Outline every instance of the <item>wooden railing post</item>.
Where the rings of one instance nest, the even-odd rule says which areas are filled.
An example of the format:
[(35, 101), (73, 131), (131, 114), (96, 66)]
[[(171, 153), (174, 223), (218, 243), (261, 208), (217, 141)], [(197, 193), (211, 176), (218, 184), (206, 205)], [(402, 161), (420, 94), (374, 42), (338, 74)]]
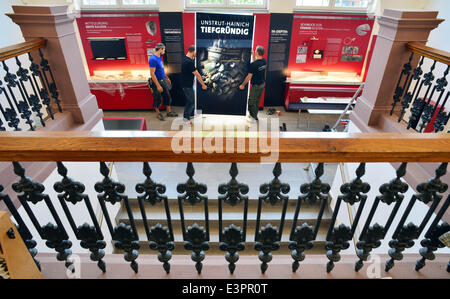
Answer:
[[(372, 131), (370, 127), (376, 127), (380, 123), (382, 118), (389, 115), (389, 113), (392, 108), (393, 97), (397, 81), (405, 63), (407, 62), (410, 55), (406, 48), (407, 42), (413, 42), (425, 44), (431, 31), (436, 28), (444, 19), (437, 19), (438, 11), (384, 9), (383, 15), (377, 18), (380, 28), (374, 51), (369, 68), (364, 90), (356, 105), (351, 117), (351, 119), (362, 132)], [(413, 67), (418, 64), (418, 55), (412, 62)]]
[(47, 45), (42, 51), (51, 66), (55, 76), (56, 85), (60, 94), (64, 111), (71, 112), (75, 123), (84, 124), (85, 129), (90, 129), (101, 120), (102, 112), (98, 107), (95, 96), (91, 94), (87, 80), (78, 43), (76, 39), (74, 23), (75, 18), (73, 13), (68, 13), (68, 6), (64, 5), (55, 5), (53, 6), (12, 6), (14, 12), (7, 15), (19, 26), (26, 41), (37, 38), (43, 38), (47, 40)]

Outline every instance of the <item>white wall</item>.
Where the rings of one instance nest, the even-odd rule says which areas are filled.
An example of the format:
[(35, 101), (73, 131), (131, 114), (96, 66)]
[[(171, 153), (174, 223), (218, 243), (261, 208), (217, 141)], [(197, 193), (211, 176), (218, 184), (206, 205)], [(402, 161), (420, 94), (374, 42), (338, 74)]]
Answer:
[(2, 0), (0, 3), (0, 22), (2, 30), (2, 37), (0, 40), (0, 48), (12, 45), (13, 44), (19, 43), (24, 41), (19, 27), (11, 21), (11, 19), (4, 14), (8, 13), (12, 13), (12, 5), (22, 4), (20, 0)]

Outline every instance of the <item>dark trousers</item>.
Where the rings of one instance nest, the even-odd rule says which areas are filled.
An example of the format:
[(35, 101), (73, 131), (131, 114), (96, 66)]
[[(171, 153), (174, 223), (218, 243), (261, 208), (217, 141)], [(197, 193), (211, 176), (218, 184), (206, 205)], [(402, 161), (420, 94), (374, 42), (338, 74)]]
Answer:
[(265, 87), (265, 83), (258, 85), (253, 85), (251, 86), (249, 98), (248, 103), (248, 110), (250, 115), (253, 119), (257, 119), (258, 107), (260, 99)]
[(159, 83), (163, 89), (162, 93), (160, 93), (157, 89), (156, 84), (152, 84), (153, 98), (153, 107), (157, 109), (161, 106), (162, 102), (162, 96), (164, 102), (163, 102), (165, 106), (170, 106), (171, 104), (172, 99), (171, 98), (169, 85), (166, 79), (162, 80), (159, 80)]
[(187, 87), (183, 87), (183, 91), (186, 99), (186, 102), (183, 115), (184, 119), (189, 120), (191, 116), (195, 115), (194, 114), (195, 106), (195, 98), (194, 91), (192, 87), (188, 88)]

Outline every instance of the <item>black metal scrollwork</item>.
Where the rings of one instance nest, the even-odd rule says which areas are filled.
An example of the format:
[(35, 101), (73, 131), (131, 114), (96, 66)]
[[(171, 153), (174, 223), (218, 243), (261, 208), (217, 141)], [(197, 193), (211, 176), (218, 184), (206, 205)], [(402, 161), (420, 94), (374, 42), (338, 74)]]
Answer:
[[(398, 123), (402, 120), (404, 115), (412, 100), (415, 94), (420, 82), (420, 79), (423, 73), (422, 66), (424, 62), (424, 57), (422, 57), (417, 67), (413, 70), (413, 74), (410, 78), (408, 85), (406, 89), (407, 92), (405, 94), (401, 103), (402, 107), (400, 111), (400, 116), (399, 114)], [(409, 90), (413, 80), (417, 81), (416, 82), (415, 86), (412, 92), (410, 91)]]
[(7, 107), (3, 109), (2, 105), (0, 103), (0, 110), (2, 113), (9, 127), (14, 128), (15, 131), (19, 131), (22, 129), (18, 127), (20, 121), (15, 110), (10, 98), (6, 90), (3, 86), (2, 87), (3, 83), (0, 79), (0, 94), (4, 94), (7, 100), (9, 107)]
[[(339, 252), (348, 248), (350, 246), (348, 241), (352, 238), (359, 220), (367, 198), (365, 194), (369, 192), (371, 186), (367, 183), (362, 181), (361, 178), (365, 173), (365, 163), (361, 163), (355, 171), (357, 177), (349, 183), (344, 183), (340, 189), (342, 195), (338, 196), (331, 223), (326, 239), (325, 247), (327, 251), (326, 255), (329, 260), (327, 264), (327, 273), (331, 272), (334, 267), (334, 263), (340, 261), (340, 256)], [(334, 227), (339, 210), (342, 200), (350, 205), (353, 205), (358, 202), (360, 203), (351, 228), (343, 224), (339, 225), (338, 227)]]
[[(419, 132), (422, 132), (423, 130), (428, 124), (431, 120), (432, 117), (435, 113), (438, 106), (439, 105), (445, 90), (445, 88), (448, 84), (447, 80), (446, 79), (447, 75), (449, 74), (450, 66), (448, 66), (444, 73), (442, 77), (436, 80), (436, 83), (430, 96), (426, 103), (426, 105), (423, 112), (421, 117), (422, 121), (420, 125)], [(440, 93), (438, 98), (435, 104), (431, 104), (431, 101), (433, 97), (433, 95), (435, 91)]]
[[(52, 96), (52, 97), (57, 105), (59, 113), (60, 112), (62, 112), (61, 104), (59, 98), (58, 99), (59, 94), (56, 85), (50, 66), (47, 59), (45, 59), (41, 50), (42, 49), (38, 49), (39, 54), (41, 59), (41, 63), (40, 64), (42, 68), (42, 73), (46, 84)], [(51, 82), (47, 79), (46, 72), (49, 72), (51, 80)]]
[[(138, 264), (136, 260), (139, 254), (138, 250), (140, 247), (139, 241), (133, 215), (130, 208), (127, 196), (122, 193), (125, 192), (125, 187), (121, 182), (116, 182), (109, 177), (109, 170), (105, 162), (100, 162), (100, 173), (105, 177), (101, 182), (97, 182), (94, 187), (97, 193), (101, 193), (96, 197), (98, 197), (103, 213), (116, 248), (124, 251), (124, 259), (128, 262), (130, 262), (130, 266), (136, 274), (138, 271)], [(121, 222), (114, 228), (105, 203), (106, 201), (113, 205), (118, 202), (123, 202), (126, 208), (131, 225), (127, 225)]]
[[(299, 196), (298, 198), (292, 226), (289, 240), (290, 240), (288, 247), (291, 249), (291, 255), (294, 260), (292, 267), (293, 272), (297, 271), (299, 267), (299, 263), (305, 259), (305, 255), (304, 251), (313, 248), (313, 242), (316, 238), (323, 214), (325, 208), (329, 197), (328, 193), (330, 190), (330, 185), (322, 182), (320, 178), (324, 173), (324, 163), (319, 163), (315, 170), (315, 178), (311, 183), (301, 184), (300, 191), (303, 195)], [(318, 216), (314, 230), (312, 226), (310, 226), (305, 222), (301, 226), (297, 226), (298, 217), (302, 202), (307, 202), (311, 204), (321, 203), (321, 207)]]
[(0, 184), (0, 202), (3, 201), (11, 214), (14, 218), (17, 224), (16, 225), (20, 235), (24, 242), (30, 254), (34, 260), (40, 271), (40, 263), (35, 257), (38, 251), (35, 247), (37, 246), (37, 242), (34, 240), (32, 235), (13, 203), (10, 198), (9, 195), (1, 193), (5, 188)]
[[(139, 205), (144, 222), (144, 226), (149, 242), (149, 246), (151, 249), (159, 251), (158, 256), (158, 260), (163, 263), (163, 267), (168, 275), (170, 272), (170, 266), (169, 261), (172, 256), (171, 250), (175, 249), (173, 234), (170, 212), (167, 197), (163, 195), (166, 191), (166, 187), (161, 184), (155, 183), (151, 178), (152, 171), (148, 162), (144, 162), (143, 167), (143, 173), (146, 177), (146, 180), (142, 183), (137, 184), (135, 188), (138, 194), (144, 194), (137, 197)], [(153, 206), (160, 202), (164, 201), (167, 219), (168, 227), (163, 226), (162, 224), (158, 223), (150, 228), (147, 219), (147, 217), (144, 202)]]
[[(402, 163), (396, 172), (396, 178), (387, 183), (380, 186), (379, 191), (382, 195), (376, 197), (368, 216), (365, 224), (360, 235), (359, 240), (356, 245), (357, 249), (357, 255), (359, 259), (355, 264), (355, 271), (359, 271), (363, 266), (363, 262), (367, 260), (372, 250), (379, 247), (391, 225), (394, 218), (404, 198), (403, 194), (408, 190), (409, 186), (400, 179), (406, 174), (406, 169), (407, 163)], [(389, 205), (395, 202), (395, 205), (384, 227), (377, 223), (372, 226), (370, 224), (374, 216), (376, 210), (380, 202)]]
[[(405, 65), (404, 63), (403, 69), (401, 73), (395, 89), (394, 98), (393, 96), (394, 101), (392, 105), (392, 108), (390, 112), (390, 115), (392, 115), (396, 106), (398, 102), (400, 102), (402, 96), (409, 79), (411, 70), (412, 68), (411, 62), (414, 54), (412, 52), (409, 58), (409, 60)], [(400, 85), (403, 75), (407, 76), (404, 82), (403, 86)]]
[[(205, 257), (205, 251), (209, 249), (209, 225), (208, 202), (208, 197), (201, 195), (207, 193), (207, 186), (196, 182), (193, 177), (195, 172), (192, 162), (187, 163), (186, 173), (189, 178), (184, 184), (178, 184), (177, 189), (178, 193), (182, 195), (178, 196), (178, 201), (180, 212), (184, 243), (184, 249), (192, 251), (191, 259), (196, 263), (195, 268), (200, 275), (203, 267), (202, 262)], [(204, 203), (206, 231), (202, 226), (200, 226), (196, 223), (186, 229), (185, 224), (183, 206), (183, 201), (191, 204), (192, 205), (203, 202)]]
[[(28, 57), (30, 62), (30, 66), (29, 68), (32, 74), (31, 78), (32, 78), (33, 87), (35, 93), (38, 94), (43, 103), (46, 107), (49, 115), (53, 120), (54, 118), (54, 114), (52, 110), (50, 97), (41, 71), (39, 65), (35, 63), (31, 53), (28, 53)], [(39, 82), (40, 82), (42, 86), (40, 89), (38, 82)], [(36, 79), (37, 78), (39, 78), (39, 81)]]
[[(289, 197), (281, 194), (287, 194), (290, 190), (289, 184), (283, 183), (279, 180), (279, 176), (282, 174), (281, 163), (276, 163), (273, 170), (274, 177), (270, 183), (265, 183), (260, 186), (260, 193), (263, 194), (259, 196), (255, 237), (255, 250), (260, 251), (259, 256), (258, 256), (261, 262), (261, 272), (264, 274), (268, 267), (268, 263), (272, 260), (272, 251), (278, 250), (280, 247), (279, 241), (280, 242), (282, 235), (288, 201)], [(270, 223), (266, 224), (260, 231), (260, 224), (262, 205), (263, 200), (273, 206), (283, 201), (279, 230)]]
[(439, 222), (442, 218), (450, 204), (450, 195), (448, 195), (447, 199), (437, 214), (434, 220), (425, 235), (425, 238), (421, 242), (422, 247), (419, 252), (422, 258), (417, 261), (415, 269), (417, 271), (423, 268), (425, 265), (426, 260), (434, 260), (435, 258), (434, 252), (439, 248), (445, 247), (445, 245), (441, 242), (439, 238), (446, 233), (450, 231), (450, 226), (446, 221), (439, 225)]
[[(244, 195), (250, 191), (248, 185), (240, 183), (235, 179), (238, 174), (237, 163), (232, 163), (229, 173), (230, 173), (231, 179), (228, 183), (219, 185), (218, 192), (223, 195), (218, 197), (219, 216), (219, 242), (220, 240), (219, 248), (223, 251), (227, 251), (225, 258), (229, 263), (228, 267), (231, 274), (233, 274), (236, 267), (235, 263), (238, 261), (239, 257), (238, 251), (243, 251), (245, 248), (247, 220), (248, 202), (248, 197)], [(240, 227), (232, 224), (223, 231), (222, 230), (222, 202), (226, 203), (232, 206), (244, 201), (243, 230), (242, 232)]]
[[(30, 119), (31, 115), (31, 112), (24, 93), (19, 82), (17, 80), (17, 75), (10, 73), (5, 61), (2, 61), (3, 67), (6, 73), (4, 79), (7, 84), (8, 89), (11, 97), (22, 119), (24, 119), (26, 123), (30, 126), (30, 129), (34, 131), (36, 129), (33, 125), (33, 120)], [(18, 101), (13, 91), (14, 87), (18, 87), (22, 97), (22, 101)]]
[[(413, 195), (395, 231), (389, 244), (390, 249), (389, 249), (388, 253), (391, 258), (386, 262), (385, 271), (387, 272), (394, 267), (394, 260), (400, 261), (404, 258), (402, 252), (407, 248), (411, 248), (414, 244), (414, 240), (419, 237), (433, 213), (442, 198), (441, 194), (447, 191), (448, 186), (439, 179), (446, 174), (448, 163), (442, 163), (436, 170), (435, 177), (426, 182), (419, 184), (417, 187), (418, 194)], [(432, 203), (420, 225), (418, 226), (411, 222), (406, 225), (404, 225), (417, 199), (425, 204)]]
[(446, 112), (444, 109), (450, 95), (450, 91), (448, 91), (444, 101), (437, 115), (433, 124), (434, 129), (436, 133), (444, 130), (444, 129), (448, 122), (450, 118), (450, 113)]
[[(43, 115), (41, 112), (42, 106), (37, 95), (37, 90), (35, 87), (27, 69), (23, 68), (18, 56), (15, 57), (15, 58), (18, 69), (16, 73), (19, 78), (20, 78), (19, 83), (19, 87), (22, 94), (27, 100), (32, 109), (39, 118), (42, 125), (45, 126), (45, 122), (43, 119)], [(29, 94), (25, 86), (25, 82), (29, 82), (32, 88), (33, 92)]]
[[(20, 177), (20, 180), (12, 185), (13, 190), (18, 193), (19, 193), (18, 198), (36, 229), (43, 240), (46, 240), (46, 245), (50, 248), (54, 249), (58, 252), (57, 256), (57, 260), (61, 261), (65, 261), (65, 266), (74, 272), (73, 263), (69, 258), (72, 253), (70, 249), (73, 244), (68, 239), (67, 231), (65, 230), (49, 196), (43, 193), (46, 189), (41, 183), (33, 181), (31, 178), (25, 176), (25, 169), (17, 162), (13, 162), (14, 169), (14, 173)], [(50, 222), (43, 226), (40, 225), (29, 205), (28, 202), (35, 204), (42, 201), (44, 201), (56, 223), (56, 224)]]
[[(429, 92), (431, 88), (433, 82), (435, 78), (433, 72), (435, 68), (436, 62), (435, 60), (432, 66), (431, 65), (430, 71), (425, 74), (418, 91), (415, 99), (413, 103), (413, 107), (411, 109), (411, 115), (408, 124), (407, 129), (411, 128), (411, 127), (415, 129), (426, 106), (428, 105), (426, 100)], [(423, 98), (418, 98), (422, 85), (428, 86), (427, 90)], [(430, 99), (431, 101), (431, 96)]]
[[(104, 247), (107, 247), (90, 201), (88, 195), (83, 194), (85, 187), (82, 183), (75, 181), (69, 177), (67, 177), (67, 169), (62, 162), (57, 162), (57, 171), (63, 178), (62, 180), (54, 184), (54, 190), (59, 193), (58, 198), (75, 235), (84, 249), (89, 249), (91, 253), (90, 257), (92, 261), (96, 261), (99, 268), (105, 273), (106, 271), (106, 264), (102, 259), (105, 255)], [(66, 203), (69, 202), (75, 205), (82, 201), (85, 203), (91, 219), (93, 222), (94, 226), (85, 223), (77, 227), (70, 211)]]

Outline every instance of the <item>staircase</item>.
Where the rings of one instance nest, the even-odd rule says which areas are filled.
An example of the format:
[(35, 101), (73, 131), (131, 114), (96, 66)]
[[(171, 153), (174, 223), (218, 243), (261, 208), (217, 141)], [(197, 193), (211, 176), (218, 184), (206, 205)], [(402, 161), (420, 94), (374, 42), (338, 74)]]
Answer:
[[(206, 253), (209, 255), (222, 255), (225, 253), (219, 249), (218, 199), (208, 199), (209, 212), (210, 234), (210, 248)], [(241, 255), (255, 255), (254, 244), (254, 237), (255, 231), (258, 200), (249, 198), (247, 222), (247, 230), (246, 249), (238, 253)], [(185, 255), (187, 251), (183, 246), (183, 240), (180, 217), (177, 199), (169, 199), (169, 205), (171, 213), (175, 244), (175, 250), (171, 252), (176, 255)], [(154, 254), (157, 253), (149, 248), (142, 217), (137, 199), (130, 199), (130, 203), (139, 236), (142, 254)], [(306, 252), (308, 254), (325, 254), (324, 246), (327, 230), (329, 226), (332, 213), (328, 206), (325, 209), (317, 237), (314, 243), (314, 247)], [(290, 199), (288, 205), (285, 224), (281, 241), (280, 243), (281, 247), (275, 254), (291, 254), (288, 246), (291, 227), (296, 205), (296, 199)], [(242, 229), (243, 209), (243, 203), (234, 207), (223, 205), (223, 229), (232, 224), (239, 225)], [(311, 205), (302, 202), (297, 225), (301, 225), (305, 222), (314, 227), (316, 223), (320, 207), (320, 204)], [(281, 215), (281, 205), (272, 206), (263, 202), (262, 210), (261, 227), (268, 223), (279, 227)], [(204, 214), (203, 205), (199, 205), (191, 206), (187, 204), (183, 206), (185, 217), (186, 227), (196, 222), (200, 225), (204, 225)], [(152, 206), (146, 204), (147, 217), (150, 227), (158, 223), (167, 225), (165, 212), (163, 202)], [(123, 222), (129, 226), (129, 217), (123, 204), (116, 217), (117, 223)]]

